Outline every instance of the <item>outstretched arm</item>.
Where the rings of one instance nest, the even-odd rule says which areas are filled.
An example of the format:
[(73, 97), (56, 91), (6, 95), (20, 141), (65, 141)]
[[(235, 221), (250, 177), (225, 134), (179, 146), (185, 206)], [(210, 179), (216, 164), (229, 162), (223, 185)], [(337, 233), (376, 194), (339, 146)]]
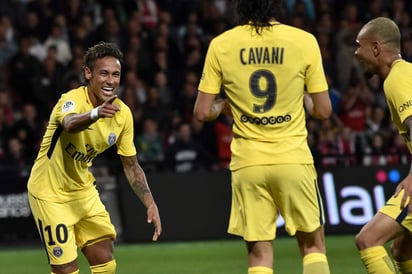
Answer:
[(75, 114), (68, 114), (63, 120), (63, 126), (66, 131), (70, 133), (74, 133), (79, 132), (87, 128), (91, 124), (98, 120), (100, 118), (106, 118), (104, 117), (110, 118), (114, 116), (116, 112), (120, 110), (119, 106), (111, 103), (117, 98), (116, 94), (104, 102), (103, 104), (88, 112)]
[(131, 187), (140, 200), (147, 209), (147, 223), (153, 223), (155, 229), (154, 234), (152, 240), (156, 241), (160, 235), (162, 231), (161, 221), (157, 206), (148, 185), (145, 174), (143, 170), (139, 164), (136, 156), (120, 156), (121, 161), (123, 165), (124, 171), (127, 179)]

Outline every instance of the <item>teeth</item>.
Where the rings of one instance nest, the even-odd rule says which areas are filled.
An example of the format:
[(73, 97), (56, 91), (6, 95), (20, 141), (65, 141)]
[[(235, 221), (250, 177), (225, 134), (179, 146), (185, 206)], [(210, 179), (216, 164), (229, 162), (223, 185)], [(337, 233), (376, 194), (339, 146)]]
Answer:
[(104, 87), (103, 90), (108, 91), (110, 92), (114, 90), (114, 88)]

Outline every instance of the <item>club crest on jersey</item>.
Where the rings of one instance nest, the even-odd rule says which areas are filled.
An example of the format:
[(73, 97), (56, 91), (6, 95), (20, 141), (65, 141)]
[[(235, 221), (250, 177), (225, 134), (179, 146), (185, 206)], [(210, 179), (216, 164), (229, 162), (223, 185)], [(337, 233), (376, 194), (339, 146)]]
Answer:
[(63, 113), (73, 111), (75, 106), (75, 103), (73, 101), (69, 100), (69, 101), (64, 102), (62, 106), (62, 111)]
[(108, 137), (108, 142), (110, 146), (114, 144), (115, 144), (116, 140), (116, 137), (115, 133), (110, 133)]
[(53, 254), (57, 257), (61, 257), (63, 255), (63, 251), (61, 247), (55, 247), (53, 250)]

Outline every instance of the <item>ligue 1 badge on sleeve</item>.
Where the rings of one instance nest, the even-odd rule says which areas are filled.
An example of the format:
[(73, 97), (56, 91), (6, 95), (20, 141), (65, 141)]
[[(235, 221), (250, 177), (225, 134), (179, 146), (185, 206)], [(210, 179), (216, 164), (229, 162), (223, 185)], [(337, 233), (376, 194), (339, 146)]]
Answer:
[(75, 105), (74, 101), (70, 100), (66, 101), (65, 101), (62, 106), (62, 112), (64, 113), (69, 112), (74, 110)]
[(63, 251), (61, 247), (55, 247), (54, 246), (53, 253), (56, 257), (61, 257), (63, 253)]
[(116, 137), (115, 132), (114, 134), (113, 132), (109, 134), (108, 138), (108, 142), (110, 146), (111, 146), (116, 143)]

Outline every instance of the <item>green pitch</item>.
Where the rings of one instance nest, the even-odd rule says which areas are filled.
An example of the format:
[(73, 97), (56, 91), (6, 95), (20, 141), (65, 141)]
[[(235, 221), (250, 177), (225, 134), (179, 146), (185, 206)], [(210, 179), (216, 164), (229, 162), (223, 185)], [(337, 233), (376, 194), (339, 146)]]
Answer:
[[(117, 244), (115, 248), (115, 254), (118, 266), (117, 273), (122, 274), (208, 274), (238, 274), (247, 273), (246, 250), (243, 241), (236, 239), (232, 240), (214, 240), (198, 242), (169, 242), (126, 244)], [(50, 273), (43, 250), (39, 247), (33, 248), (15, 248), (10, 247), (0, 249), (0, 274), (17, 274)], [(326, 240), (330, 267), (333, 274), (366, 273), (360, 261), (354, 242), (354, 236), (328, 236)], [(295, 241), (291, 238), (279, 238), (274, 242), (275, 250), (275, 274), (290, 274), (301, 273), (301, 262)], [(80, 255), (80, 267), (81, 273), (90, 273), (84, 257)]]

